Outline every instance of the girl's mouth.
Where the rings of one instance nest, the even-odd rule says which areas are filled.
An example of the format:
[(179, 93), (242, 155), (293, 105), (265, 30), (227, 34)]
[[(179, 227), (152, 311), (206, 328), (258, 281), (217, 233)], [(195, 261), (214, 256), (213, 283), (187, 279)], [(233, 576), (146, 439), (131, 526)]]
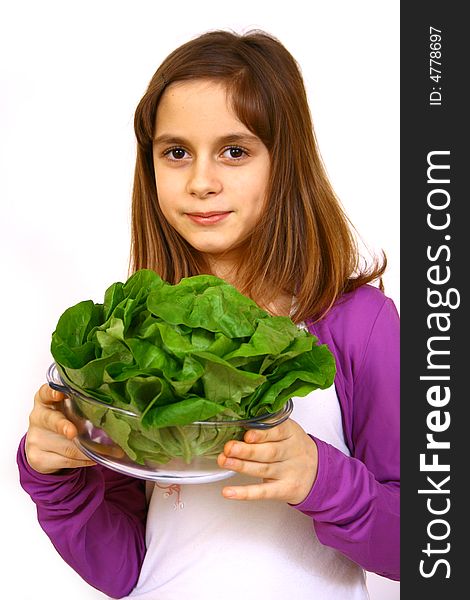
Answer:
[(203, 212), (191, 213), (186, 213), (189, 219), (196, 223), (204, 225), (209, 225), (218, 223), (226, 218), (232, 211), (216, 212), (213, 211), (204, 213)]

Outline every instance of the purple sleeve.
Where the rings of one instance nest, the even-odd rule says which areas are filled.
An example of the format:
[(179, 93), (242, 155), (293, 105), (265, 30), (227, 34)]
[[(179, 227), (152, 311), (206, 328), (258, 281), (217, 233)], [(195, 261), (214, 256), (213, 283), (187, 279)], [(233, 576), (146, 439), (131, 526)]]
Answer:
[(136, 585), (145, 552), (145, 524), (147, 512), (144, 481), (121, 475), (100, 466), (73, 469), (63, 474), (42, 475), (30, 467), (26, 459), (23, 438), (20, 444), (17, 456), (21, 485), (36, 504), (39, 523), (63, 559), (89, 584), (114, 598), (126, 596)]
[(399, 320), (394, 304), (388, 298), (381, 306), (371, 326), (363, 354), (352, 359), (352, 397), (347, 404), (351, 409), (344, 419), (348, 429), (345, 433), (349, 440), (352, 456), (347, 456), (329, 444), (315, 438), (319, 454), (319, 464), (317, 478), (307, 498), (294, 507), (312, 517), (318, 538), (323, 544), (336, 548), (367, 570), (394, 580), (399, 580), (399, 513), (400, 495), (399, 396)]

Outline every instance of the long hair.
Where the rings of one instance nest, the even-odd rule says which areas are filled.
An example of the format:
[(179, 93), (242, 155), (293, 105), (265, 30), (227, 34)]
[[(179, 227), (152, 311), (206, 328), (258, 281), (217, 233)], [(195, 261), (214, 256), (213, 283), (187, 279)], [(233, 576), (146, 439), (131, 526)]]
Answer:
[(180, 46), (165, 59), (154, 75), (135, 112), (134, 127), (137, 140), (137, 152), (132, 205), (131, 272), (141, 268), (153, 268), (166, 281), (176, 283), (183, 277), (208, 272), (208, 267), (200, 253), (189, 245), (164, 218), (158, 202), (152, 152), (157, 109), (164, 90), (172, 83), (205, 79), (224, 83), (233, 109), (241, 122), (263, 142), (269, 151), (271, 166), (263, 217), (245, 241), (246, 260), (237, 269), (237, 287), (256, 301), (262, 299), (265, 305), (281, 293), (295, 294), (296, 304), (293, 320), (299, 322), (308, 318), (320, 319), (340, 295), (381, 277), (386, 267), (385, 255), (381, 263), (375, 258), (371, 266), (362, 265), (353, 229), (330, 184), (318, 150), (303, 80), (297, 62), (278, 40), (264, 32), (254, 31), (241, 35), (226, 31), (211, 31)]

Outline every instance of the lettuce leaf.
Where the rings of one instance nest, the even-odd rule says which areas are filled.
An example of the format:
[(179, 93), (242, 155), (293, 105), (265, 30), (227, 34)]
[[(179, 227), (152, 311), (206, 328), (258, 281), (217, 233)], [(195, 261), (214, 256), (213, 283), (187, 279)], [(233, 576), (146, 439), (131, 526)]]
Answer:
[[(142, 463), (147, 460), (165, 462), (175, 455), (189, 461), (191, 456), (218, 451), (234, 432), (229, 427), (222, 433), (215, 428), (184, 428), (192, 422), (216, 419), (244, 419), (279, 411), (291, 396), (303, 396), (318, 388), (325, 389), (333, 384), (335, 373), (335, 360), (329, 349), (308, 332), (298, 328), (288, 317), (272, 317), (254, 302), (221, 279), (210, 275), (200, 275), (183, 279), (176, 285), (167, 284), (153, 270), (143, 269), (134, 273), (125, 283), (117, 282), (106, 289), (102, 305), (86, 300), (68, 308), (59, 319), (51, 341), (51, 351), (63, 381), (74, 389), (103, 403), (101, 407), (81, 405), (82, 412), (97, 427), (102, 427), (132, 460)], [(106, 409), (106, 405), (130, 410), (138, 415), (137, 419)]]

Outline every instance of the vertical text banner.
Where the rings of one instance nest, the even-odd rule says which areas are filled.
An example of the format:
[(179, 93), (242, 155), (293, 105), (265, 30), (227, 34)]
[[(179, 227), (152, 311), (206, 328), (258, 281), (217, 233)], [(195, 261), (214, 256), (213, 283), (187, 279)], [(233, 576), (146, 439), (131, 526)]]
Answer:
[(452, 599), (468, 595), (468, 579), (470, 572), (466, 548), (470, 532), (469, 515), (470, 500), (468, 495), (470, 439), (469, 405), (470, 401), (470, 335), (468, 304), (470, 246), (469, 191), (465, 182), (470, 173), (469, 107), (464, 90), (467, 86), (468, 25), (460, 2), (431, 2), (401, 3), (401, 267), (402, 278), (401, 341), (402, 503), (401, 599)]

